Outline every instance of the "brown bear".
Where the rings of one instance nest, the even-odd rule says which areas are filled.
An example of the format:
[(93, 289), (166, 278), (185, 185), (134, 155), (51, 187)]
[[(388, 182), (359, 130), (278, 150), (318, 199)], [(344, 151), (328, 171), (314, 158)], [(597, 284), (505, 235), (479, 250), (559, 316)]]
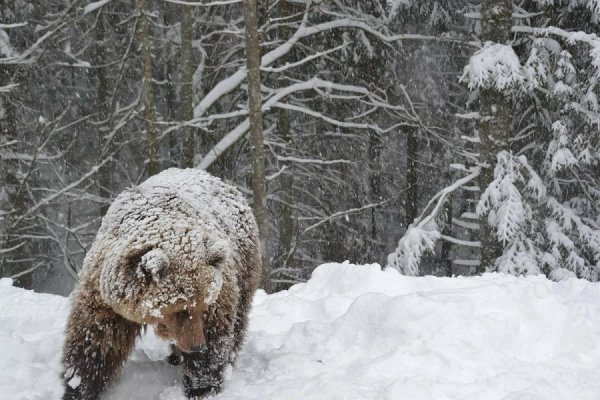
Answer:
[(65, 391), (64, 399), (98, 399), (128, 357), (143, 326), (152, 325), (158, 335), (170, 341), (177, 350), (171, 357), (172, 362), (181, 358), (184, 372), (183, 383), (185, 396), (192, 397), (216, 393), (221, 389), (223, 369), (233, 361), (244, 337), (251, 301), (259, 279), (261, 264), (257, 225), (250, 208), (237, 190), (205, 172), (193, 169), (169, 169), (120, 194), (109, 208), (82, 268), (67, 325), (63, 359)]

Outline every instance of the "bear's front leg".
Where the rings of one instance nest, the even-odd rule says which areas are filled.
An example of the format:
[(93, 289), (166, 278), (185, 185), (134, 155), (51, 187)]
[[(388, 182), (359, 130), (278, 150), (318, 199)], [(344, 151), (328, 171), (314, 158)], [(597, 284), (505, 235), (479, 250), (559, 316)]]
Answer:
[(222, 374), (224, 365), (220, 362), (214, 359), (215, 349), (209, 345), (204, 351), (189, 353), (183, 353), (183, 362), (184, 370), (183, 381), (184, 393), (189, 399), (200, 398), (217, 393), (221, 391), (223, 379)]
[[(223, 374), (226, 366), (232, 363), (234, 357), (236, 309), (239, 303), (239, 291), (230, 290), (221, 292), (218, 298), (203, 315), (203, 327), (206, 340), (206, 349), (199, 352), (183, 353), (184, 375), (183, 385), (185, 394), (188, 398), (201, 397), (218, 393), (222, 390), (223, 380)], [(230, 276), (225, 275), (223, 286), (232, 288), (237, 285)]]
[(63, 361), (64, 371), (63, 376), (65, 387), (64, 400), (96, 400), (103, 393), (109, 383), (115, 376), (127, 358), (134, 346), (136, 338), (140, 330), (140, 325), (125, 319), (101, 302), (99, 294), (80, 291), (75, 300), (67, 325)]

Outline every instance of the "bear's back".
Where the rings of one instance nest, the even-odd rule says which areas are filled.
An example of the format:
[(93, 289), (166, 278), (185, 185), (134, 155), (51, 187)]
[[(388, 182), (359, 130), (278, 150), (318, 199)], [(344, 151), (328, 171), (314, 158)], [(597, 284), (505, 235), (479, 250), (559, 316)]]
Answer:
[(245, 199), (241, 193), (234, 187), (225, 183), (218, 178), (198, 169), (184, 169), (170, 168), (150, 178), (138, 187), (144, 192), (148, 191), (157, 192), (164, 188), (170, 191), (175, 190), (178, 196), (185, 201), (193, 208), (197, 210), (209, 209), (215, 215), (231, 215), (241, 211), (247, 211), (248, 207)]
[[(230, 243), (235, 253), (253, 252), (258, 243), (258, 230), (251, 210), (242, 194), (235, 188), (201, 170), (171, 168), (152, 177), (136, 187), (123, 191), (113, 202), (104, 217), (96, 239), (84, 262), (84, 270), (90, 268), (95, 269), (103, 264), (116, 262), (116, 258), (125, 252), (126, 247), (141, 246), (147, 243), (171, 242), (176, 246), (182, 236), (191, 229), (210, 235), (212, 241), (224, 240)], [(239, 258), (248, 258), (243, 254), (239, 254)]]
[(226, 237), (244, 240), (253, 235), (256, 225), (251, 211), (245, 199), (237, 189), (199, 169), (183, 169), (171, 168), (151, 177), (138, 186), (123, 192), (115, 199), (103, 221), (102, 232), (119, 230), (122, 234), (128, 231), (132, 234), (139, 229), (144, 229), (156, 219), (161, 219), (163, 223), (174, 220), (179, 222), (205, 226), (208, 231), (218, 231)]
[(199, 169), (186, 169), (170, 168), (148, 179), (139, 186), (139, 190), (145, 195), (152, 193), (160, 196), (163, 191), (174, 194), (193, 209), (198, 217), (206, 223), (210, 220), (217, 224), (212, 228), (220, 230), (228, 237), (244, 240), (253, 235), (257, 229), (253, 214), (244, 197), (236, 188), (209, 174)]

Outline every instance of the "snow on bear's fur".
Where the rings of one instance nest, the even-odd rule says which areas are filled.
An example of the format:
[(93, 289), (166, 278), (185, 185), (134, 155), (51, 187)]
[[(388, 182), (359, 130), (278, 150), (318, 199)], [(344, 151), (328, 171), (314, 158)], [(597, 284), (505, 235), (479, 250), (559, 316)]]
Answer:
[(221, 388), (223, 370), (234, 358), (244, 336), (252, 296), (258, 282), (261, 268), (257, 227), (253, 216), (242, 195), (234, 188), (202, 171), (193, 169), (169, 169), (120, 194), (109, 208), (80, 273), (80, 284), (75, 293), (67, 327), (63, 361), (64, 367), (65, 399), (97, 399), (127, 359), (142, 326), (151, 324), (160, 336), (175, 344), (171, 362), (184, 362), (184, 389), (188, 397), (214, 393)]

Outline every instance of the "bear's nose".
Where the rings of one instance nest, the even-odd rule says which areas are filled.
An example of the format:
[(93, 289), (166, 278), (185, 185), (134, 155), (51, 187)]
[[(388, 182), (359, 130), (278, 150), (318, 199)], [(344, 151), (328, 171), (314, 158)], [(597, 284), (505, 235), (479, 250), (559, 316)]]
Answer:
[(207, 351), (207, 347), (204, 343), (203, 345), (193, 346), (190, 348), (190, 352), (195, 353), (202, 353)]

